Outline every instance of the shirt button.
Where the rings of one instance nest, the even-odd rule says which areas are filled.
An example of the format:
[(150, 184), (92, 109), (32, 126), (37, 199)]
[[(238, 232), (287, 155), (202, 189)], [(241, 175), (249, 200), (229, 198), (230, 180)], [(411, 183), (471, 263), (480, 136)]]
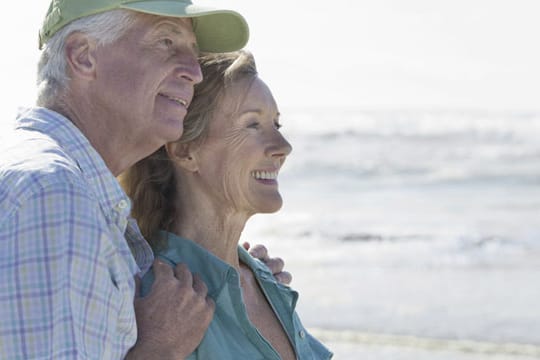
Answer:
[(300, 330), (299, 333), (300, 338), (304, 339), (306, 335), (304, 330)]
[(124, 210), (122, 209), (126, 209), (128, 206), (128, 202), (125, 200), (121, 200), (118, 204), (118, 208)]

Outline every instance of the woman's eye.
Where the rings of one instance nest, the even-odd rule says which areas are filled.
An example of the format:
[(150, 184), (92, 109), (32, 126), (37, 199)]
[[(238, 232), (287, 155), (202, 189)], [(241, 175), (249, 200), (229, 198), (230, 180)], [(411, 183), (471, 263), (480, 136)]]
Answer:
[(275, 121), (274, 123), (274, 127), (278, 130), (282, 127), (282, 125), (279, 121)]
[(256, 129), (259, 128), (260, 124), (259, 122), (255, 121), (250, 123), (249, 123), (247, 127), (250, 128)]

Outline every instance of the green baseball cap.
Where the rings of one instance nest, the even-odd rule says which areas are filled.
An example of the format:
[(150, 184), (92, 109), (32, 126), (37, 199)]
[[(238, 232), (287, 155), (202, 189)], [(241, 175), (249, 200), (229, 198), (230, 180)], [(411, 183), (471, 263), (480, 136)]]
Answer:
[(125, 9), (150, 14), (171, 17), (185, 17), (192, 18), (194, 31), (200, 50), (206, 52), (226, 52), (238, 50), (244, 47), (249, 39), (249, 30), (246, 20), (238, 13), (231, 10), (195, 5), (189, 0), (52, 0), (39, 34), (39, 50), (60, 29), (74, 20), (99, 13), (117, 9)]

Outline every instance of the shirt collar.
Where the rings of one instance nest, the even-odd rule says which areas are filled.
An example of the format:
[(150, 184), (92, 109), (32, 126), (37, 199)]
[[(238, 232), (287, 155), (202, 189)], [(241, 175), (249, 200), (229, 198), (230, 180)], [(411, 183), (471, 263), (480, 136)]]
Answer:
[(92, 146), (88, 140), (70, 120), (58, 113), (46, 108), (38, 107), (24, 110), (18, 117), (15, 125), (16, 129), (26, 129), (45, 133), (59, 144), (77, 164), (83, 175), (97, 195), (102, 210), (109, 220), (118, 224), (121, 228), (125, 229), (126, 225), (125, 219), (129, 216), (131, 205), (129, 199), (112, 173), (107, 167), (103, 159)]
[(282, 296), (287, 302), (289, 306), (293, 311), (296, 307), (298, 297), (298, 293), (289, 287), (278, 282), (270, 269), (261, 261), (252, 256), (241, 246), (238, 247), (240, 261), (249, 266), (257, 276), (263, 287), (267, 289), (277, 288)]
[(186, 264), (192, 273), (197, 273), (207, 285), (209, 295), (216, 298), (227, 283), (232, 278), (239, 279), (236, 270), (231, 266), (204, 248), (192, 241), (168, 232), (163, 231), (159, 233), (167, 241), (167, 245), (162, 248), (155, 251), (157, 255), (172, 265), (180, 263)]
[[(160, 235), (167, 240), (167, 246), (162, 249), (156, 250), (156, 255), (167, 261), (173, 266), (179, 263), (183, 263), (187, 265), (191, 272), (199, 274), (207, 286), (209, 295), (214, 298), (217, 298), (225, 285), (230, 281), (234, 282), (239, 286), (238, 272), (231, 266), (204, 248), (192, 241), (178, 236), (169, 232), (161, 231)], [(241, 245), (237, 247), (240, 261), (247, 265), (257, 276), (260, 281), (262, 286), (266, 288), (277, 288), (285, 298), (291, 308), (294, 310), (298, 297), (298, 293), (287, 286), (277, 282), (271, 271), (259, 260), (252, 257)]]

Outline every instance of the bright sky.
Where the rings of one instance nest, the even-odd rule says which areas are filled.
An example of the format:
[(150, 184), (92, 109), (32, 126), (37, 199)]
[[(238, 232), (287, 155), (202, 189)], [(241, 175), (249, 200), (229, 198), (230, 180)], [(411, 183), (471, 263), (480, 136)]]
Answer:
[[(539, 110), (540, 78), (540, 1), (535, 0), (283, 0), (203, 0), (207, 3), (219, 4), (238, 9), (248, 20), (251, 30), (251, 38), (247, 48), (255, 54), (261, 75), (271, 87), (281, 107), (345, 106), (364, 109), (383, 108), (465, 108)], [(49, 0), (32, 0), (32, 4), (20, 1), (10, 3), (10, 11), (0, 23), (0, 39), (4, 48), (0, 63), (4, 83), (2, 97), (2, 116), (19, 105), (32, 104), (37, 56), (37, 32)]]

